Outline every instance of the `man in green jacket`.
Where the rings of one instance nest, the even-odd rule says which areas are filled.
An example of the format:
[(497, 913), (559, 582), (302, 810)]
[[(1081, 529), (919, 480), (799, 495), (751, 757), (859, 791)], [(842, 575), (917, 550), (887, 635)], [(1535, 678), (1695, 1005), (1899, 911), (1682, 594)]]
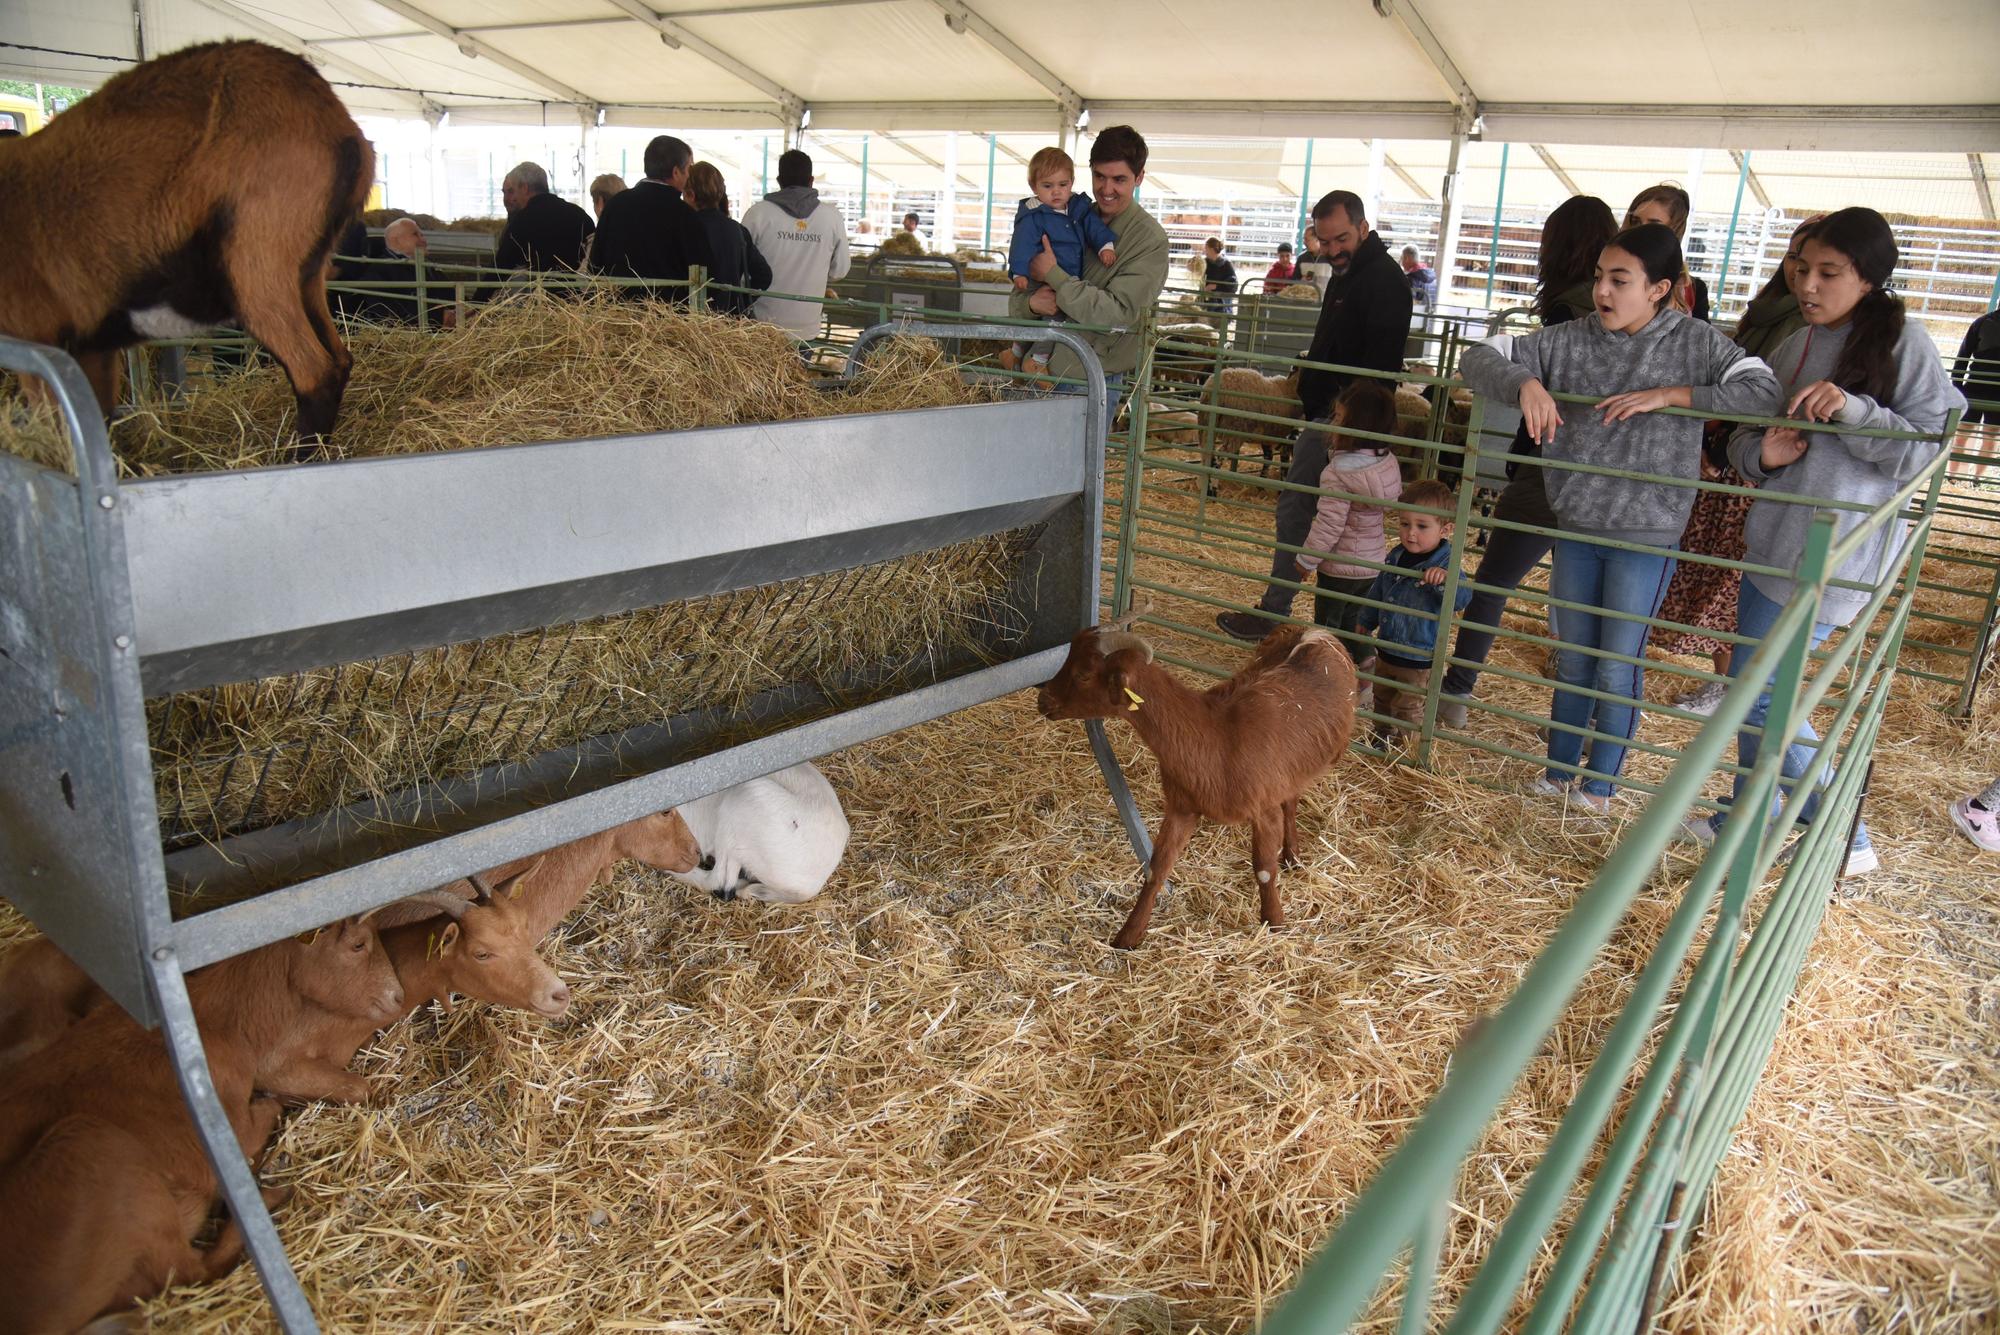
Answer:
[[(1117, 328), (1125, 332), (1082, 334), (1099, 356), (1109, 381), (1110, 414), (1114, 417), (1123, 380), (1138, 364), (1141, 322), (1154, 308), (1168, 273), (1168, 238), (1161, 224), (1136, 201), (1135, 193), (1143, 182), (1148, 149), (1143, 137), (1129, 125), (1109, 127), (1095, 139), (1090, 156), (1095, 209), (1117, 237), (1115, 264), (1107, 269), (1094, 253), (1085, 253), (1081, 278), (1070, 276), (1059, 267), (1048, 245), (1030, 264), (1031, 297), (1016, 296), (1009, 313), (1053, 317), (1059, 312), (1076, 324)], [(1058, 349), (1050, 371), (1062, 379), (1080, 376), (1079, 362), (1065, 349)]]

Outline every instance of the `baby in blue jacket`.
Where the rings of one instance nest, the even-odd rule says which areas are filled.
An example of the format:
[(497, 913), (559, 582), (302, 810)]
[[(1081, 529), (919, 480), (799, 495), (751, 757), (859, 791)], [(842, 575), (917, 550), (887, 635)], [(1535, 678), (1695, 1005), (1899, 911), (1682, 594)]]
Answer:
[[(1084, 250), (1093, 250), (1106, 268), (1115, 265), (1115, 233), (1097, 214), (1089, 195), (1074, 193), (1075, 164), (1068, 154), (1058, 147), (1047, 147), (1033, 154), (1027, 174), (1035, 197), (1019, 202), (1009, 252), (1009, 270), (1015, 290), (1024, 292), (1030, 287), (1029, 267), (1046, 237), (1060, 270), (1081, 279)], [(1031, 344), (1017, 343), (1001, 356), (1001, 363), (1007, 370), (1022, 369), (1034, 374), (1045, 370), (1055, 345), (1051, 340)]]

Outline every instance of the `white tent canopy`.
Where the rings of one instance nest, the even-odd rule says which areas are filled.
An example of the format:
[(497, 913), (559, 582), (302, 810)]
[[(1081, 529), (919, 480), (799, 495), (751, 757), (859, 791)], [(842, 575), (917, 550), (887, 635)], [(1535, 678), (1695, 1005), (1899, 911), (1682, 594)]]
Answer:
[(134, 58), (224, 36), (257, 37), (309, 53), (357, 112), (409, 116), (449, 111), (454, 123), (556, 123), (792, 130), (808, 114), (814, 130), (1066, 132), (1086, 110), (1098, 126), (1131, 119), (1151, 134), (1447, 140), (1458, 127), (1491, 141), (1729, 149), (1974, 152), (2000, 149), (2000, 8), (1993, 0), (1757, 0), (1536, 0), (1531, 6), (1464, 0), (1102, 0), (1086, 8), (1044, 0), (693, 0), (662, 11), (659, 0), (8, 0), (0, 73), (52, 82), (96, 84)]

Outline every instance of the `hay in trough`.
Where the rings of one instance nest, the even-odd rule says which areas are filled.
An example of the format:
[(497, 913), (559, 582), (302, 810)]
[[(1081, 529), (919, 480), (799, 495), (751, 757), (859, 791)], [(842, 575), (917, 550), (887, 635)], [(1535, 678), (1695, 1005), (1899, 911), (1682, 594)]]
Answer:
[(1293, 283), (1279, 290), (1276, 294), (1279, 299), (1304, 302), (1318, 302), (1321, 298), (1321, 294), (1317, 286), (1311, 283)]
[[(735, 708), (757, 693), (790, 683), (829, 686), (853, 671), (984, 653), (996, 622), (1010, 619), (1001, 599), (1019, 555), (1020, 535), (1002, 535), (882, 565), (563, 626), (163, 697), (147, 704), (163, 833), (172, 842), (217, 838), (445, 778), (703, 708)], [(883, 343), (847, 390), (831, 392), (799, 362), (790, 339), (769, 325), (602, 297), (580, 302), (533, 295), (480, 312), (456, 335), (357, 329), (354, 372), (332, 449), (338, 457), (374, 456), (967, 403), (993, 398), (993, 390), (967, 385), (933, 341), (903, 338)], [(293, 399), (283, 375), (270, 368), (232, 377), (178, 405), (147, 408), (118, 423), (113, 440), (122, 470), (141, 475), (262, 466), (286, 460)], [(68, 447), (46, 415), (23, 427), (0, 412), (0, 445), (66, 467)]]
[[(891, 339), (874, 351), (853, 387), (834, 394), (798, 360), (794, 341), (773, 325), (596, 293), (583, 301), (532, 291), (474, 313), (461, 331), (438, 333), (356, 326), (348, 333), (355, 365), (328, 453), (335, 458), (396, 455), (988, 401), (993, 391), (965, 383), (934, 341)], [(291, 460), (295, 403), (289, 384), (276, 367), (263, 367), (198, 388), (184, 403), (144, 405), (116, 423), (111, 440), (122, 470), (133, 477), (266, 466)], [(48, 417), (0, 413), (0, 448), (52, 466), (68, 467), (69, 451)]]
[(899, 231), (883, 239), (878, 248), (878, 252), (885, 255), (913, 257), (921, 257), (927, 254), (922, 244), (914, 234), (906, 231)]

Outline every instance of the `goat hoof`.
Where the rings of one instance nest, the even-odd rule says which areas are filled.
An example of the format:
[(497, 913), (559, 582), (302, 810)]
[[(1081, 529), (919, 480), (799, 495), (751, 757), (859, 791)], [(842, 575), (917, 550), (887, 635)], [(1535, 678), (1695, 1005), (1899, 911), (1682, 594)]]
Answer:
[(1280, 862), (1280, 867), (1284, 869), (1295, 869), (1303, 866), (1302, 860), (1293, 850), (1285, 850), (1281, 853)]
[(1112, 940), (1110, 944), (1115, 949), (1126, 951), (1135, 950), (1141, 946), (1145, 938), (1145, 932), (1120, 931)]

